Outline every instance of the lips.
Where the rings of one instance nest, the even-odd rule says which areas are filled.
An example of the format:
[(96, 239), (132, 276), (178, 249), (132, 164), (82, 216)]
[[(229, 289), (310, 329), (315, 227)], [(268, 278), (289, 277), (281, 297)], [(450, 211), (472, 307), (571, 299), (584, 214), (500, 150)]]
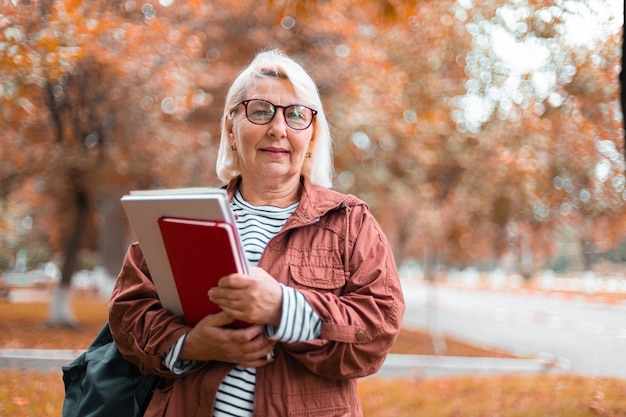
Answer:
[(269, 148), (262, 148), (261, 151), (274, 154), (287, 154), (290, 152), (289, 151), (283, 148), (271, 147), (267, 147)]

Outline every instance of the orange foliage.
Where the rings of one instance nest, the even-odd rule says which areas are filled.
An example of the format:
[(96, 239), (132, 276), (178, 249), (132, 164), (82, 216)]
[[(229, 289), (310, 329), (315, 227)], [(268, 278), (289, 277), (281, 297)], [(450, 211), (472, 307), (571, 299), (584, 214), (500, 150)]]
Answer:
[[(318, 82), (334, 131), (338, 189), (359, 195), (368, 202), (389, 237), (399, 262), (414, 257), (448, 265), (480, 262), (494, 265), (506, 254), (522, 259), (522, 250), (530, 250), (540, 265), (555, 252), (555, 231), (567, 228), (581, 232), (576, 238), (606, 250), (614, 248), (624, 237), (623, 161), (618, 108), (616, 67), (620, 37), (615, 33), (591, 51), (556, 42), (554, 61), (576, 63), (575, 75), (557, 85), (564, 104), (552, 106), (542, 97), (524, 97), (509, 119), (494, 112), (477, 133), (458, 128), (459, 98), (466, 95), (476, 47), (472, 33), (483, 20), (498, 25), (497, 2), (475, 2), (467, 10), (454, 0), (410, 2), (401, 0), (351, 1), (272, 1), (262, 8), (254, 0), (176, 1), (173, 5), (67, 1), (0, 4), (6, 30), (0, 35), (7, 46), (0, 53), (0, 106), (3, 141), (0, 185), (3, 201), (17, 198), (16, 190), (30, 178), (50, 192), (47, 206), (31, 204), (34, 217), (47, 220), (45, 235), (40, 242), (60, 251), (77, 212), (66, 204), (79, 189), (88, 194), (90, 218), (81, 247), (97, 250), (101, 205), (115, 204), (121, 195), (133, 188), (219, 185), (214, 170), (222, 102), (232, 79), (260, 48), (282, 48), (304, 64)], [(524, 36), (557, 37), (556, 20), (539, 25), (533, 18), (553, 2), (529, 2), (528, 31)], [(485, 62), (482, 77), (492, 79), (485, 92), (504, 76), (497, 71), (499, 62)], [(602, 141), (614, 144), (612, 156), (595, 148)], [(606, 224), (616, 225), (609, 236), (598, 236), (596, 231)], [(555, 188), (555, 178), (570, 180), (573, 189)], [(609, 165), (607, 179), (596, 180), (596, 169)], [(13, 252), (18, 244), (0, 241), (1, 252)], [(125, 225), (108, 218), (107, 226), (122, 233)], [(523, 74), (522, 86), (529, 84), (533, 74)], [(2, 202), (2, 214), (16, 207)]]

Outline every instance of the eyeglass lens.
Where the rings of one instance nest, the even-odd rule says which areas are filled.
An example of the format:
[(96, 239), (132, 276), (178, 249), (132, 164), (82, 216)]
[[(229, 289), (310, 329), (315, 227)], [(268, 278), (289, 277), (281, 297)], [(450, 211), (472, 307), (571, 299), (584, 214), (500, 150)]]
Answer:
[(283, 116), (287, 125), (293, 129), (300, 130), (308, 128), (312, 122), (315, 111), (305, 106), (301, 105), (279, 106), (267, 101), (258, 99), (254, 99), (241, 102), (245, 105), (246, 116), (251, 123), (262, 125), (270, 123), (276, 113), (276, 108), (283, 108)]

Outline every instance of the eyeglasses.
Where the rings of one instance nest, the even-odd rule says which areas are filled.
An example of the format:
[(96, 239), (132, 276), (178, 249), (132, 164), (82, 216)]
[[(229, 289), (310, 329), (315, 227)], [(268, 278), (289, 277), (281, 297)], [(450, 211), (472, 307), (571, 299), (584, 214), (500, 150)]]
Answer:
[(305, 130), (311, 125), (315, 116), (318, 112), (306, 106), (297, 104), (286, 106), (282, 106), (276, 105), (268, 101), (259, 99), (244, 100), (240, 104), (244, 104), (246, 117), (252, 124), (265, 125), (271, 122), (276, 114), (278, 108), (283, 109), (283, 116), (286, 123), (289, 127), (295, 130)]

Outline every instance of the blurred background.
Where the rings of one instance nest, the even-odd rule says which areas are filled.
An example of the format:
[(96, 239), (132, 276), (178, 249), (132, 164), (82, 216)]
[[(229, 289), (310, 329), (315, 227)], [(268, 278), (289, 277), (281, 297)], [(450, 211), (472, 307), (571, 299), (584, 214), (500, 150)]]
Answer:
[(623, 116), (619, 98), (624, 8), (622, 0), (425, 0), (317, 1), (87, 0), (14, 0), (0, 3), (0, 270), (5, 286), (36, 279), (79, 284), (81, 270), (115, 278), (133, 235), (118, 200), (132, 189), (219, 185), (214, 169), (219, 137), (219, 123), (226, 90), (240, 69), (262, 48), (280, 48), (307, 68), (318, 84), (333, 131), (337, 189), (364, 198), (387, 234), (403, 275), (427, 280), (496, 272), (522, 281), (570, 276), (588, 280), (610, 276), (615, 290), (626, 291), (626, 193)]

